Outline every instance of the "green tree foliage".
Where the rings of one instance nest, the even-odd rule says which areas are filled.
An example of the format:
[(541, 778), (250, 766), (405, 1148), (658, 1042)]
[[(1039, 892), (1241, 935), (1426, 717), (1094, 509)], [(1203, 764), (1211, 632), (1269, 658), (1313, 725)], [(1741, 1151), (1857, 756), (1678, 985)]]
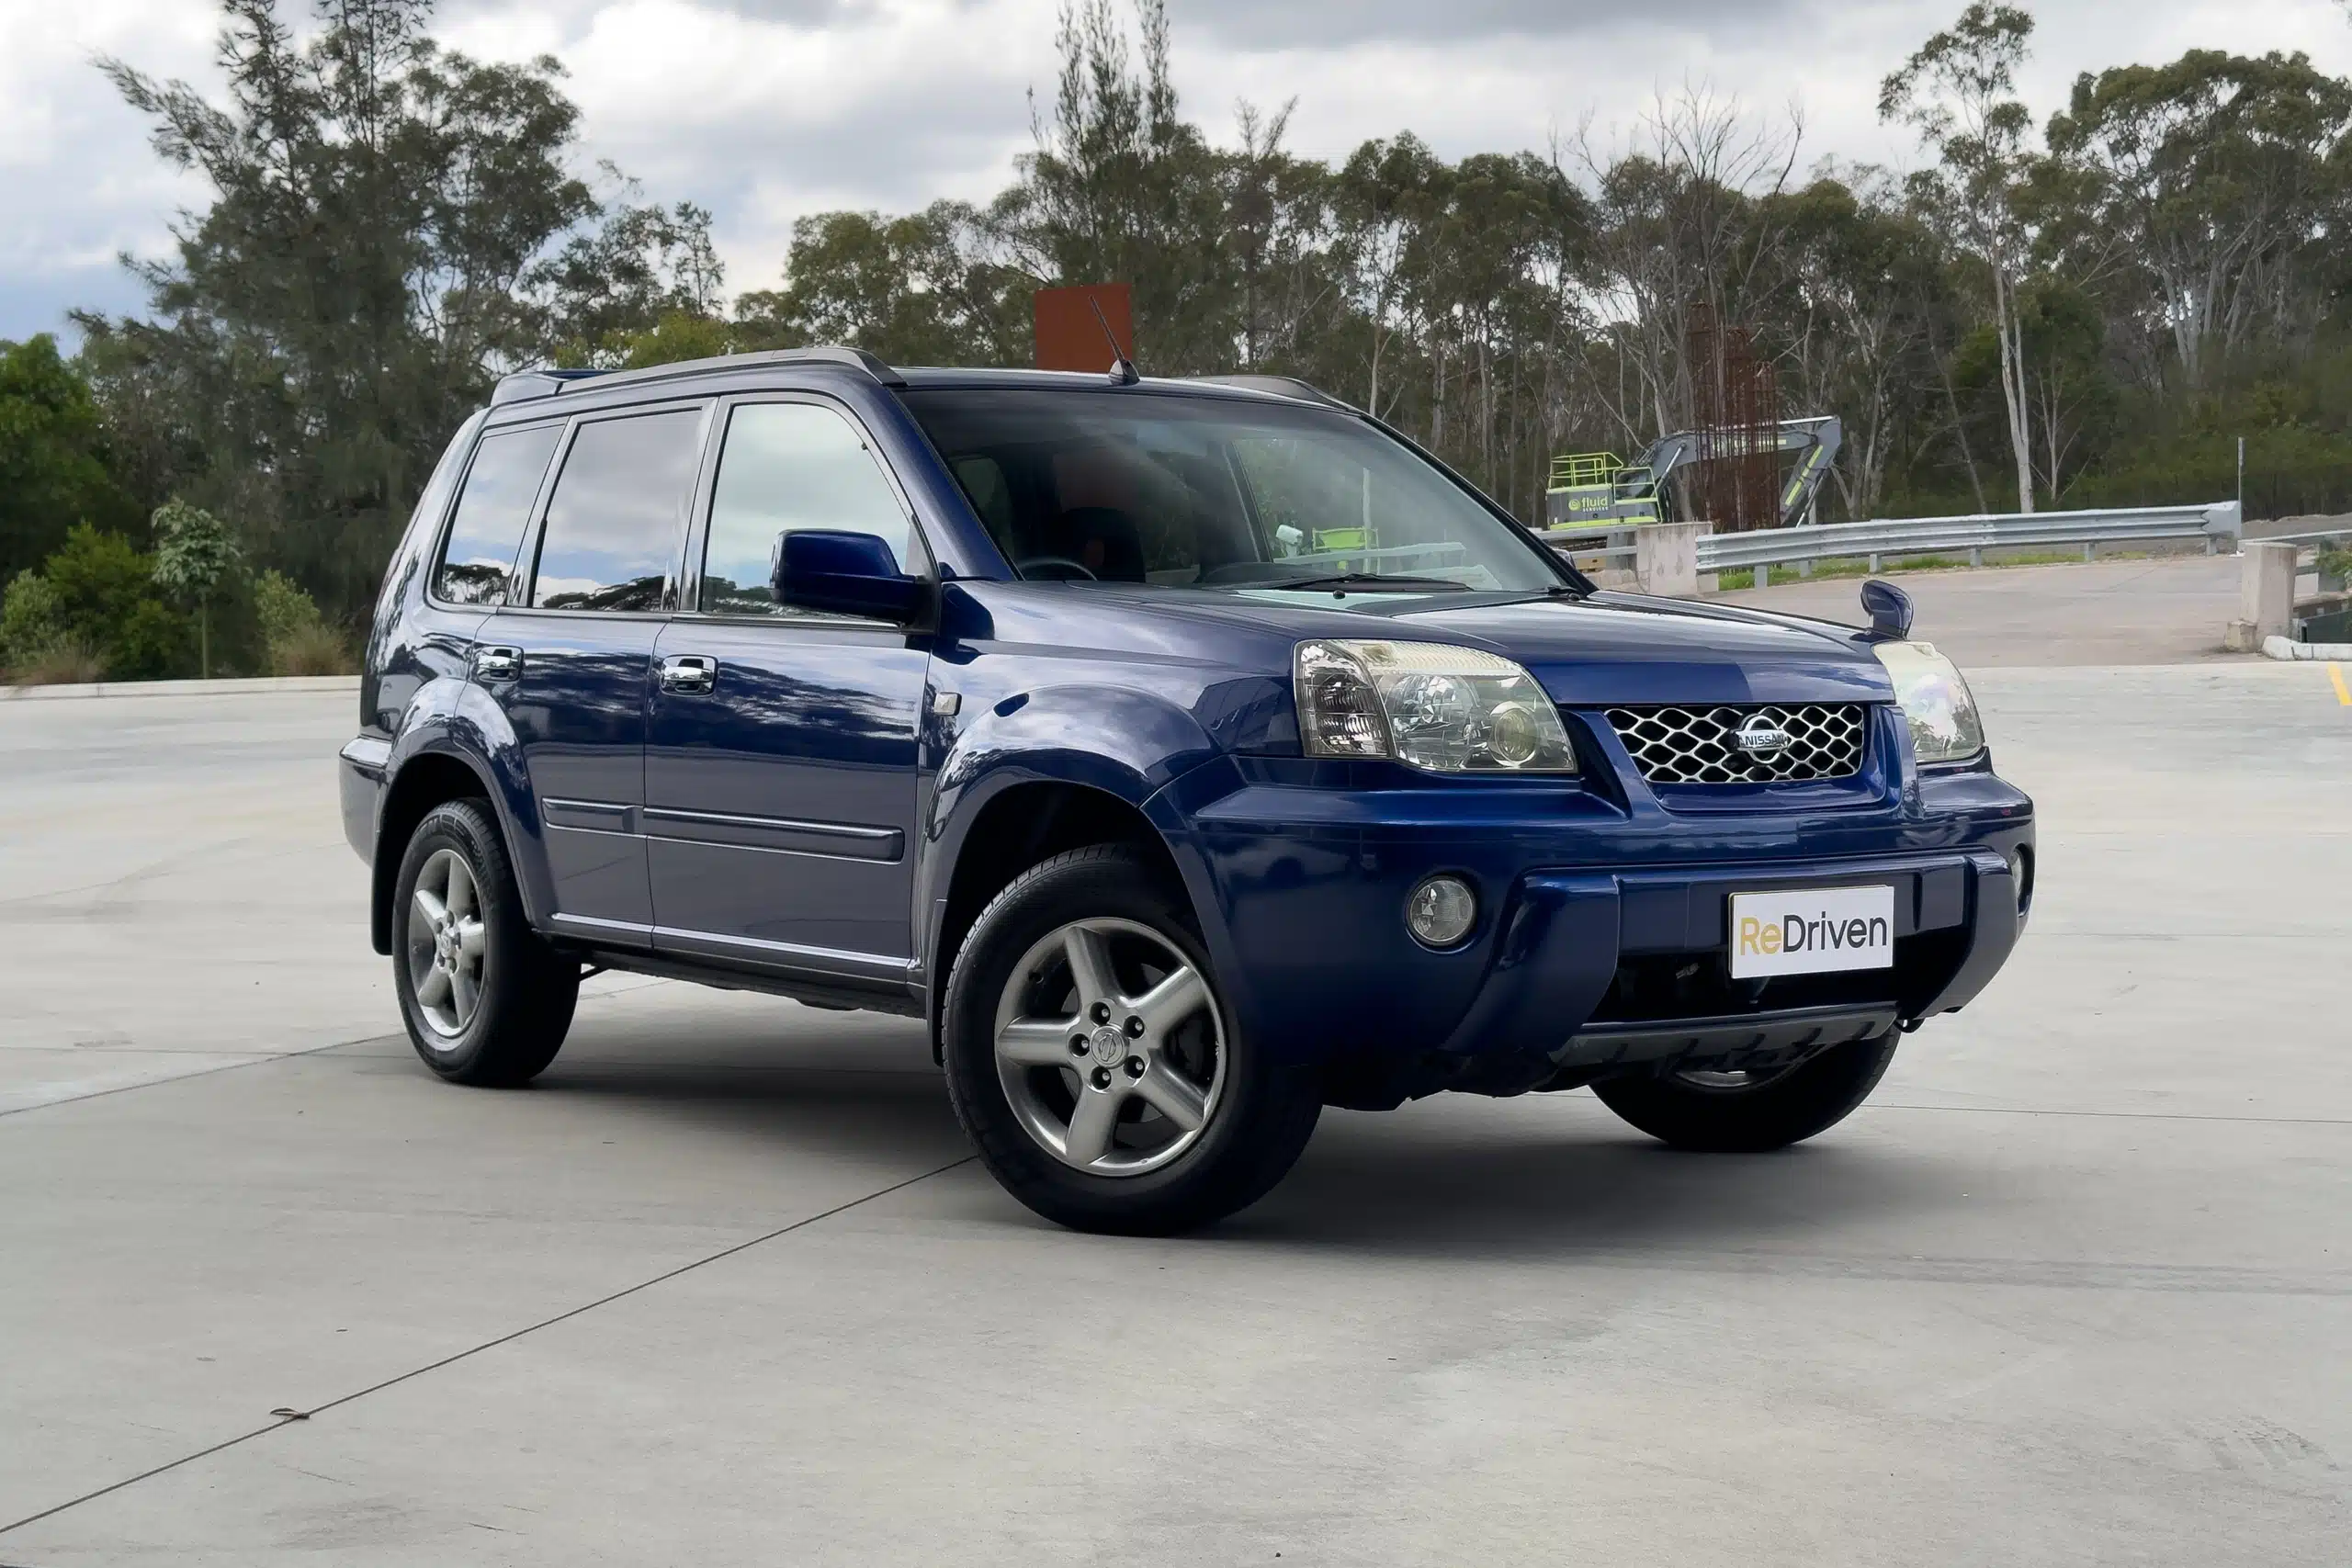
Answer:
[(80, 318), (107, 394), (168, 487), (243, 520), (255, 548), (333, 604), (359, 607), (443, 443), (503, 370), (644, 325), (681, 300), (707, 305), (718, 285), (700, 210), (624, 207), (609, 215), (568, 164), (579, 119), (552, 59), (487, 64), (441, 48), (427, 32), (428, 0), (317, 0), (316, 28), (300, 36), (274, 0), (223, 0), (222, 100), (107, 59), (102, 68), (128, 103), (152, 120), (156, 152), (209, 186), (210, 204), (182, 225), (173, 258), (139, 268), (152, 296), (146, 318)]
[(40, 572), (54, 598), (55, 623), (60, 635), (96, 650), (107, 678), (117, 680), (155, 679), (194, 672), (197, 649), (193, 626), (161, 595), (154, 580), (153, 560), (121, 536), (76, 524), (60, 548), (46, 559)]
[(88, 385), (74, 363), (62, 358), (52, 337), (40, 333), (21, 344), (0, 341), (0, 577), (9, 577), (36, 564), (62, 543), (72, 524), (85, 520), (102, 526), (126, 526), (136, 514), (109, 465), (108, 439)]
[(70, 635), (64, 618), (62, 604), (53, 584), (38, 571), (26, 569), (12, 578), (0, 600), (0, 669), (15, 671), (35, 664), (54, 651)]
[(2018, 510), (2035, 511), (2030, 418), (2018, 292), (2030, 262), (2030, 232), (2022, 210), (2032, 124), (2027, 107), (2015, 96), (2017, 73), (2026, 60), (2034, 18), (2018, 7), (1973, 0), (1951, 28), (1937, 33), (1881, 85), (1880, 118), (1910, 124), (1940, 159), (1939, 168), (1918, 176), (1917, 196), (1942, 214), (1948, 231), (1979, 271), (1989, 297), (2007, 439), (2014, 460)]
[[(817, 342), (854, 344), (904, 364), (1026, 364), (1035, 288), (1117, 279), (1133, 287), (1138, 357), (1148, 374), (1296, 374), (1365, 406), (1424, 442), (1526, 518), (1541, 517), (1548, 460), (1560, 451), (1628, 450), (1698, 419), (1709, 366), (1692, 364), (1692, 328), (1704, 318), (1745, 330), (1776, 377), (1783, 414), (1838, 413), (1847, 435), (1822, 517), (2215, 499), (2235, 485), (2235, 438), (2247, 438), (2246, 501), (2255, 513), (2352, 508), (2352, 85), (2296, 55), (2202, 52), (2086, 75), (2043, 124), (2018, 86), (2034, 23), (2019, 7), (1973, 0), (1883, 79), (1880, 113), (1919, 136), (1930, 166), (1907, 179), (1870, 165), (1804, 164), (1798, 133), (1702, 91), (1662, 97), (1622, 141), (1444, 158), (1405, 130), (1326, 164), (1289, 151), (1290, 105), (1208, 129), (1182, 112), (1165, 0), (1065, 0), (1057, 74), (1031, 104), (1035, 143), (992, 200), (802, 217), (775, 284), (727, 301), (707, 209), (648, 199), (615, 170), (574, 172), (578, 118), (553, 61), (481, 63), (435, 42), (425, 0), (322, 0), (299, 29), (275, 0), (223, 0), (222, 91), (212, 96), (105, 62), (115, 86), (153, 122), (157, 152), (209, 188), (134, 318), (83, 318), (84, 351), (67, 363), (43, 340), (0, 347), (0, 573), (46, 563), (7, 598), (27, 638), (88, 637), (120, 672), (201, 666), (338, 669), (393, 539), (443, 443), (504, 371), (537, 363), (625, 367)], [(174, 495), (234, 519), (259, 576), (230, 573), (194, 625), (149, 578), (142, 513)], [(286, 589), (325, 609), (295, 615)]]
[(783, 290), (748, 292), (739, 303), (740, 339), (745, 346), (787, 346), (826, 342), (863, 347), (893, 361), (912, 364), (1020, 364), (1030, 357), (1032, 276), (998, 259), (979, 214), (965, 204), (942, 200), (917, 213), (888, 220), (873, 213), (834, 212), (796, 221)]
[(209, 511), (175, 499), (157, 510), (151, 520), (156, 543), (153, 579), (165, 595), (182, 605), (194, 607), (198, 616), (199, 676), (209, 678), (211, 670), (209, 614), (214, 601), (243, 563), (227, 525)]

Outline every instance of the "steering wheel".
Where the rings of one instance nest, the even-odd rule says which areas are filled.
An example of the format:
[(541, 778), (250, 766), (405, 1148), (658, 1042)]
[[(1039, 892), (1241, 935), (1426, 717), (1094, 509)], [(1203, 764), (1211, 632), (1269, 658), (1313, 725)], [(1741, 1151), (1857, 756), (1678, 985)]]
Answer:
[[(1061, 556), (1035, 556), (1014, 561), (1015, 568), (1024, 579), (1032, 577), (1032, 568), (1053, 568), (1065, 569), (1078, 580), (1099, 581), (1095, 573), (1081, 562)], [(1066, 577), (1054, 577), (1040, 580), (1068, 581), (1072, 579)]]

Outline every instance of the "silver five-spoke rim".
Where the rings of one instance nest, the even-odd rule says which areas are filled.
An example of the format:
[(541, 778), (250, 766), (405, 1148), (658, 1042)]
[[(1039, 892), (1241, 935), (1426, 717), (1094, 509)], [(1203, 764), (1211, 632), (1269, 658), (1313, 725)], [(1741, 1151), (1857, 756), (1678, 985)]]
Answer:
[(477, 884), (464, 858), (452, 849), (435, 852), (419, 873), (406, 925), (409, 975), (418, 1008), (431, 1031), (445, 1039), (455, 1039), (469, 1026), (480, 1003), (486, 963), (486, 943)]
[(1035, 942), (1016, 966), (1002, 993), (995, 1021), (995, 1054), (1000, 1079), (1016, 1120), (1035, 1142), (1067, 1165), (1097, 1176), (1129, 1177), (1163, 1168), (1195, 1145), (1219, 1109), (1228, 1060), (1219, 1009), (1207, 979), (1162, 935), (1141, 924), (1112, 918), (1069, 922)]

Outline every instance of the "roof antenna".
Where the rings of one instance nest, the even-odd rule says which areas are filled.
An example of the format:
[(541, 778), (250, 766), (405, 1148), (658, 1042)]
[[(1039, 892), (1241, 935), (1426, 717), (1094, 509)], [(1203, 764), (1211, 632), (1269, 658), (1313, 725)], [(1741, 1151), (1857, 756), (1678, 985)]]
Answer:
[(1108, 373), (1110, 381), (1114, 386), (1132, 386), (1139, 380), (1139, 372), (1125, 353), (1109, 324), (1098, 299), (1091, 291), (1086, 297), (1114, 352), (1114, 360)]

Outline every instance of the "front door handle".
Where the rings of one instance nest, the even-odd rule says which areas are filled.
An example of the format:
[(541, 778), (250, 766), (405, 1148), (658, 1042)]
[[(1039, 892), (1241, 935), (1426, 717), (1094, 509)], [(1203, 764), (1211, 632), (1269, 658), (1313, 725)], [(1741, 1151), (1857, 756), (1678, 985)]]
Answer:
[(501, 681), (516, 679), (521, 672), (522, 654), (518, 649), (508, 647), (489, 647), (476, 649), (473, 660), (473, 671), (477, 678), (485, 681)]
[(715, 659), (706, 656), (670, 656), (662, 659), (660, 667), (660, 681), (662, 691), (683, 694), (708, 694), (714, 690), (718, 663)]

